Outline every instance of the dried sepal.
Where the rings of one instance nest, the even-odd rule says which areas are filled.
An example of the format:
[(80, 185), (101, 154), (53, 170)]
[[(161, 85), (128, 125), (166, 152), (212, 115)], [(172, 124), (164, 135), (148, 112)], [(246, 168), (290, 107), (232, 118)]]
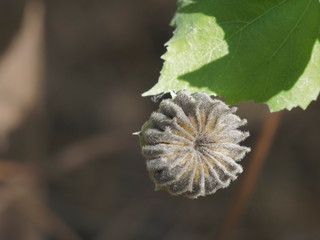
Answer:
[(191, 95), (184, 91), (179, 91), (174, 99), (166, 99), (161, 102), (158, 111), (152, 113), (150, 118), (144, 125), (139, 135), (141, 140), (142, 148), (142, 153), (146, 159), (146, 165), (151, 177), (155, 184), (157, 189), (166, 189), (173, 195), (182, 195), (191, 198), (212, 194), (219, 189), (227, 187), (231, 180), (235, 180), (238, 174), (243, 171), (242, 167), (238, 163), (251, 148), (238, 145), (239, 143), (249, 136), (249, 132), (243, 132), (237, 129), (247, 123), (246, 120), (241, 120), (238, 116), (234, 115), (236, 108), (229, 108), (226, 104), (219, 100), (212, 99), (208, 94), (202, 93), (196, 93)]

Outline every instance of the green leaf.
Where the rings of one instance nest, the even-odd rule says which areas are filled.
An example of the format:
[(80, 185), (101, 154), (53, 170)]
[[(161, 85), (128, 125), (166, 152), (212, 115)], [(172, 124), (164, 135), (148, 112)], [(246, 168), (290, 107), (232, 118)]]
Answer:
[(246, 100), (251, 100), (267, 103), (271, 111), (277, 111), (283, 109), (291, 109), (297, 106), (306, 108), (311, 101), (316, 99), (319, 93), (320, 87), (320, 0), (182, 0), (178, 0), (178, 10), (172, 22), (176, 29), (172, 38), (167, 44), (167, 53), (162, 57), (165, 61), (159, 81), (152, 89), (143, 94), (143, 96), (154, 95), (171, 90), (187, 90), (191, 92), (203, 91), (223, 97), (231, 104)]

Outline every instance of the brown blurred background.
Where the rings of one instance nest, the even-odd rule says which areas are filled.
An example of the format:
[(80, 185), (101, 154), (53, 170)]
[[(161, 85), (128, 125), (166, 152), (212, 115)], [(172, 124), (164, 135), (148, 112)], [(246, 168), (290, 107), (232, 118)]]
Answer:
[[(170, 196), (165, 192), (156, 192), (146, 172), (137, 137), (130, 134), (138, 130), (158, 105), (139, 95), (156, 83), (162, 63), (160, 57), (165, 51), (163, 45), (170, 37), (173, 29), (168, 26), (176, 6), (175, 0), (56, 0), (52, 1), (0, 0), (0, 193), (0, 240), (116, 240), (120, 239), (150, 240), (205, 240), (213, 239), (225, 217), (228, 206), (239, 185), (238, 181), (210, 196), (193, 200)], [(236, 240), (319, 240), (320, 234), (320, 101), (311, 104), (306, 111), (298, 109), (283, 114), (280, 126), (257, 183), (255, 191), (234, 235)], [(238, 113), (247, 120), (251, 136), (244, 144), (252, 146), (255, 142), (268, 111), (264, 105), (249, 103), (240, 103)], [(247, 164), (250, 155), (243, 160), (243, 166)]]

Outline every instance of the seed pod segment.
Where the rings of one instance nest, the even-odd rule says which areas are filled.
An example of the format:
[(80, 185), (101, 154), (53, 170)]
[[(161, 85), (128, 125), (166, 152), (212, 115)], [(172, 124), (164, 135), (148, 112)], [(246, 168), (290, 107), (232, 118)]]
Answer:
[(143, 126), (139, 134), (142, 147), (142, 153), (146, 160), (147, 169), (151, 178), (155, 184), (157, 190), (160, 189), (168, 190), (172, 195), (180, 195), (192, 198), (212, 194), (219, 189), (227, 187), (231, 180), (235, 180), (238, 174), (243, 171), (242, 167), (238, 163), (251, 149), (238, 144), (248, 137), (249, 133), (238, 130), (238, 127), (245, 125), (247, 120), (242, 120), (233, 113), (238, 109), (234, 107), (230, 108), (220, 100), (213, 100), (208, 94), (200, 92), (200, 93), (189, 94), (183, 90), (177, 93), (174, 99), (166, 99), (161, 102), (158, 110), (152, 113), (150, 118)]

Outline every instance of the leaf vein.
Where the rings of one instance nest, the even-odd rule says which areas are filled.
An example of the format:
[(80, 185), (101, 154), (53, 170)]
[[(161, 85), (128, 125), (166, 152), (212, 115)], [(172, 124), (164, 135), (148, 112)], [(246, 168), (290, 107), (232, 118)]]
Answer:
[[(262, 67), (266, 64), (270, 62), (282, 48), (288, 40), (293, 33), (297, 28), (297, 27), (300, 23), (302, 19), (305, 15), (309, 8), (311, 4), (312, 0), (309, 0), (309, 2), (306, 8), (302, 13), (297, 22), (286, 36), (282, 42), (279, 46), (273, 53), (270, 57), (261, 67)], [(262, 69), (260, 69), (253, 75), (255, 75)]]

